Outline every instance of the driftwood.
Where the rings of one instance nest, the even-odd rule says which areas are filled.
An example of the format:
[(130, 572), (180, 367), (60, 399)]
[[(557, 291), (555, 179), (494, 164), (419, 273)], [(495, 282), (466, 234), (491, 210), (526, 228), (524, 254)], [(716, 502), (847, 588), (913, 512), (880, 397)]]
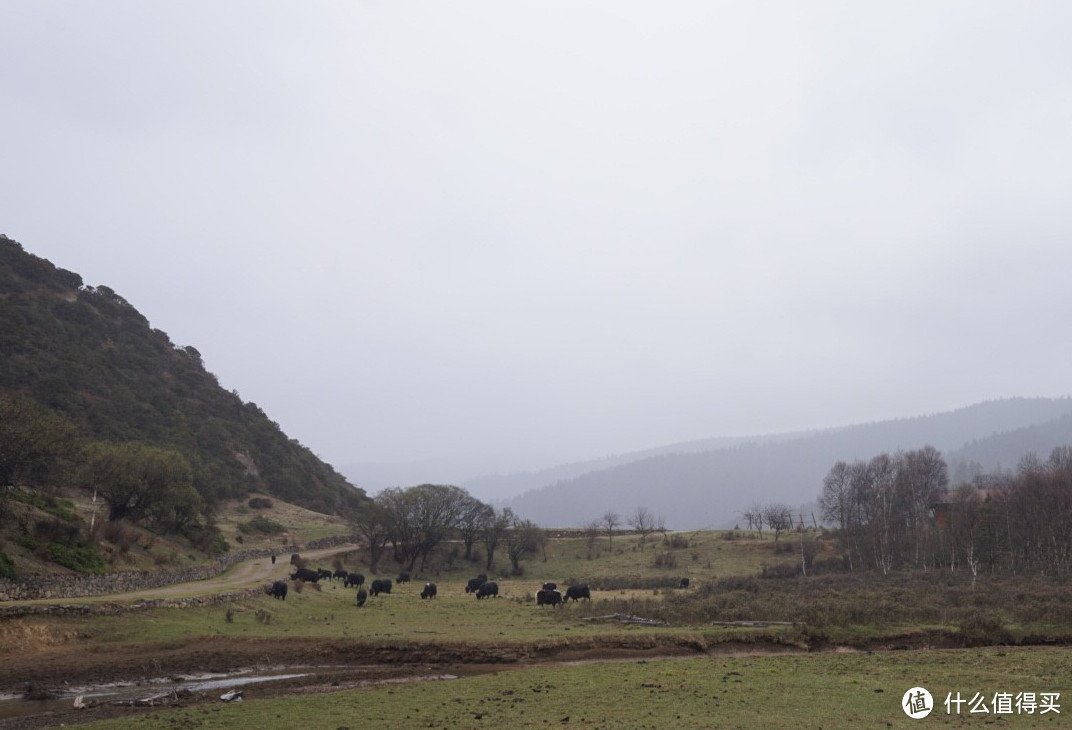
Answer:
[(136, 699), (114, 701), (112, 704), (122, 706), (152, 707), (174, 702), (178, 699), (177, 694), (173, 691), (167, 692), (147, 697)]
[(759, 627), (782, 626), (793, 626), (798, 625), (794, 622), (776, 621), (757, 621), (713, 621), (711, 625), (734, 627)]
[(614, 620), (625, 623), (632, 623), (653, 626), (666, 626), (670, 625), (666, 621), (621, 614), (617, 613), (603, 616), (581, 618), (585, 621), (599, 621)]

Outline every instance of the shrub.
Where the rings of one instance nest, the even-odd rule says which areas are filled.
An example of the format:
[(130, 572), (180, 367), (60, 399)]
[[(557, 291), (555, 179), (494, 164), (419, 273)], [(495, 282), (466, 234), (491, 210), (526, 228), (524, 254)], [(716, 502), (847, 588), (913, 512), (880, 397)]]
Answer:
[(678, 563), (676, 554), (672, 552), (665, 552), (661, 553), (657, 553), (654, 558), (654, 566), (658, 568), (672, 569), (677, 567)]
[(200, 551), (209, 555), (216, 556), (229, 552), (230, 546), (224, 536), (219, 532), (217, 528), (210, 526), (198, 526), (187, 531), (192, 544)]
[(102, 556), (92, 548), (78, 547), (70, 547), (57, 543), (53, 543), (48, 546), (47, 553), (51, 561), (82, 574), (102, 574), (106, 572), (106, 565)]
[(964, 647), (974, 647), (1009, 643), (1011, 639), (1011, 634), (998, 614), (987, 610), (973, 610), (961, 617), (958, 623), (957, 635)]
[(587, 584), (594, 590), (604, 591), (673, 589), (679, 585), (680, 578), (674, 576), (642, 577), (634, 575), (602, 575), (598, 577), (570, 577), (561, 583), (567, 586)]
[(37, 542), (45, 544), (52, 543), (61, 543), (67, 546), (77, 544), (80, 536), (80, 531), (78, 526), (56, 520), (43, 520), (37, 522), (34, 527), (34, 537)]
[(104, 521), (99, 524), (98, 530), (104, 539), (116, 546), (121, 552), (125, 553), (129, 551), (131, 547), (137, 543), (138, 539), (137, 534), (123, 523), (119, 521)]
[(0, 552), (0, 577), (12, 580), (18, 580), (19, 576), (18, 572), (11, 558), (1, 551)]
[(821, 558), (815, 559), (810, 567), (810, 572), (814, 574), (821, 573), (849, 572), (850, 564), (847, 556), (829, 556)]
[(246, 522), (238, 524), (239, 531), (246, 534), (260, 533), (270, 535), (285, 532), (286, 528), (280, 523), (270, 519), (262, 515), (259, 515)]
[(222, 534), (217, 533), (213, 535), (206, 552), (211, 555), (221, 555), (230, 551), (230, 546), (228, 542)]
[(760, 577), (777, 579), (780, 578), (795, 578), (801, 575), (801, 566), (796, 563), (789, 564), (763, 565), (761, 571)]
[(664, 535), (664, 543), (671, 549), (683, 549), (691, 547), (689, 538), (684, 535), (675, 533)]
[(272, 507), (273, 503), (271, 499), (264, 497), (254, 497), (248, 500), (248, 506), (254, 509), (268, 509)]

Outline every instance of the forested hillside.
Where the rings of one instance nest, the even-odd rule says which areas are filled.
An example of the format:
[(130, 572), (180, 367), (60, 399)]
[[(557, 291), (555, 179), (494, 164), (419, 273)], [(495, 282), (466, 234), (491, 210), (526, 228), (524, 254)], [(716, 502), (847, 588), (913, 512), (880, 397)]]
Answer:
[[(243, 402), (237, 393), (222, 389), (193, 346), (177, 346), (121, 296), (105, 285), (84, 286), (80, 276), (25, 251), (19, 243), (0, 235), (0, 420), (0, 488), (37, 485), (46, 480), (78, 485), (141, 469), (144, 483), (152, 483), (151, 471), (179, 473), (178, 482), (188, 482), (197, 496), (187, 491), (188, 500), (209, 514), (217, 502), (257, 490), (321, 512), (337, 513), (364, 503), (367, 497), (304, 446), (289, 437), (256, 404)], [(139, 513), (134, 498), (131, 514)]]
[(780, 502), (795, 507), (815, 500), (833, 463), (871, 458), (877, 454), (933, 446), (945, 455), (951, 476), (956, 482), (997, 468), (1014, 469), (1019, 459), (1032, 452), (1044, 458), (1056, 447), (1072, 443), (1072, 399), (1016, 398), (977, 404), (951, 412), (808, 433), (779, 440), (770, 437), (696, 453), (664, 453), (566, 479), (506, 501), (515, 511), (543, 525), (578, 526), (611, 510), (624, 515), (641, 505), (666, 518), (667, 526), (677, 529), (722, 528), (746, 521), (743, 514), (755, 503)]

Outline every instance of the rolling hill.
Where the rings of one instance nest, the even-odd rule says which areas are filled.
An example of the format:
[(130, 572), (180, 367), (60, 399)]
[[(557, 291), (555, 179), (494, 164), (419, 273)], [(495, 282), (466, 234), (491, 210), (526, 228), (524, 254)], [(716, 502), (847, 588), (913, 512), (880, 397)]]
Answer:
[[(915, 449), (930, 444), (944, 453), (953, 479), (981, 471), (1013, 468), (1023, 455), (1032, 451), (1045, 458), (1054, 447), (1072, 443), (1072, 399), (1016, 398), (981, 403), (946, 413), (799, 434), (759, 437), (698, 451), (688, 445), (622, 461), (606, 468), (594, 468), (527, 491), (504, 502), (516, 512), (545, 526), (576, 527), (611, 510), (624, 516), (640, 505), (665, 518), (668, 528), (683, 529), (730, 527), (740, 522), (742, 513), (754, 503), (784, 502), (794, 508), (816, 500), (822, 489), (822, 480), (836, 461), (867, 460), (882, 452)], [(521, 475), (516, 483), (525, 485), (532, 475)]]
[(256, 404), (243, 402), (235, 392), (225, 390), (204, 367), (200, 354), (193, 346), (177, 346), (121, 296), (106, 286), (85, 286), (80, 276), (30, 253), (15, 241), (0, 235), (0, 396), (41, 417), (46, 415), (69, 425), (80, 442), (137, 443), (179, 452), (192, 468), (192, 484), (208, 506), (255, 490), (319, 512), (334, 514), (364, 503), (367, 496), (301, 444), (287, 436)]

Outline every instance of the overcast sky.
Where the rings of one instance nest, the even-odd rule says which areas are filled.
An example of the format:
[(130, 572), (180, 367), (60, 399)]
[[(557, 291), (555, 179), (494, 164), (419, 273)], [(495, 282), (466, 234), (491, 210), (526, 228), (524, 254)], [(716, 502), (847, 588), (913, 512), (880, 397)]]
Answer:
[(427, 477), (444, 482), (493, 470), (539, 467), (688, 440), (842, 425), (938, 412), (1000, 397), (1069, 395), (1072, 307), (1072, 2), (1051, 2), (669, 2), (198, 2), (4, 0), (0, 5), (0, 231), (91, 284), (112, 286), (178, 345), (194, 345), (224, 387), (259, 405), (291, 435), (333, 464), (463, 458), (476, 472)]

